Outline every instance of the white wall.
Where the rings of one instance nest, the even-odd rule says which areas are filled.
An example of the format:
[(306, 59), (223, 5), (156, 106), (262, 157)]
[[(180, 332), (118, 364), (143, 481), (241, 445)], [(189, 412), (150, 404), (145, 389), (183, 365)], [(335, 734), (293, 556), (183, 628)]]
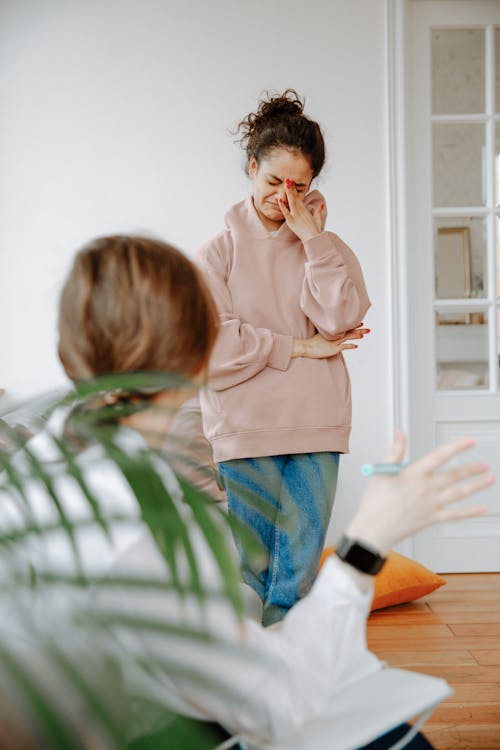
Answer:
[(133, 231), (154, 233), (193, 253), (198, 245), (221, 228), (225, 209), (249, 191), (240, 153), (227, 131), (254, 106), (262, 90), (294, 87), (306, 96), (308, 113), (323, 125), (330, 157), (317, 186), (326, 194), (329, 211), (328, 227), (341, 235), (359, 254), (374, 306), (365, 321), (374, 332), (348, 359), (353, 382), (354, 408), (352, 454), (344, 459), (335, 517), (337, 530), (344, 524), (361, 485), (359, 463), (379, 458), (389, 438), (389, 366), (385, 157), (384, 0), (252, 0), (30, 0), (4, 0), (0, 5), (0, 165), (0, 384), (14, 400), (65, 382), (54, 351), (57, 292), (76, 247), (96, 234)]

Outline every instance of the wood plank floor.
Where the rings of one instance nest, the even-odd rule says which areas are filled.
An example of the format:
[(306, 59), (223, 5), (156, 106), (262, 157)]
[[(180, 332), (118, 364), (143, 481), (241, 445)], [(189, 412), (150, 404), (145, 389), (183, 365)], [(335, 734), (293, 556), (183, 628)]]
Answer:
[(440, 705), (425, 726), (425, 734), (438, 750), (500, 750), (500, 573), (490, 574), (464, 574), (444, 575), (447, 585), (417, 602), (377, 611), (371, 615), (368, 625), (368, 641), (371, 650), (391, 665), (442, 677), (446, 679), (454, 689), (454, 695)]

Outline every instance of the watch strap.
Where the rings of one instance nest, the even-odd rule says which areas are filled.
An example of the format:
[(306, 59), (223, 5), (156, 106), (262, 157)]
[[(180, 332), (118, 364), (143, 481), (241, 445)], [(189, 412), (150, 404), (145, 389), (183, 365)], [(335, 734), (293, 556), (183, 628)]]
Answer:
[(386, 561), (386, 558), (381, 555), (376, 551), (368, 546), (364, 543), (343, 535), (338, 544), (336, 549), (336, 553), (339, 558), (359, 571), (369, 575), (376, 575), (381, 569)]

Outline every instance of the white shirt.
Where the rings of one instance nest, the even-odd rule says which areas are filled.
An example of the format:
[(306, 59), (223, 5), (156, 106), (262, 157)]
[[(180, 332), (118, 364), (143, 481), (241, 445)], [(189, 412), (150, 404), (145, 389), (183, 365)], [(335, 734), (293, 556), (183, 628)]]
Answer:
[[(201, 605), (193, 595), (182, 599), (174, 590), (139, 589), (134, 593), (111, 589), (88, 598), (94, 608), (126, 615), (153, 617), (165, 625), (201, 627), (221, 642), (216, 643), (146, 630), (140, 633), (118, 624), (113, 633), (124, 649), (119, 654), (128, 691), (153, 698), (154, 702), (189, 716), (221, 722), (231, 733), (242, 735), (249, 745), (261, 747), (292, 735), (303, 723), (321, 715), (333, 694), (348, 684), (382, 668), (377, 658), (366, 649), (366, 621), (372, 597), (372, 585), (335, 557), (326, 561), (309, 594), (292, 608), (279, 627), (265, 628), (250, 618), (239, 621), (221, 591), (221, 581), (216, 562), (198, 527), (190, 522), (190, 509), (182, 501), (180, 489), (167, 464), (159, 461), (156, 466), (178, 509), (190, 526), (190, 536), (205, 588), (219, 594)], [(139, 504), (123, 476), (98, 445), (79, 454), (77, 461), (106, 518), (126, 515), (129, 521), (109, 521), (110, 538), (92, 520), (92, 511), (76, 480), (58, 469), (55, 450), (48, 431), (30, 440), (30, 447), (48, 467), (68, 517), (85, 522), (75, 536), (83, 570), (90, 576), (133, 574), (168, 582), (170, 571), (140, 515)], [(31, 562), (48, 570), (75, 572), (74, 554), (65, 534), (58, 530), (47, 535), (42, 544), (35, 535), (23, 552), (21, 564)], [(44, 489), (33, 483), (27, 495), (38, 523), (57, 519), (57, 514)], [(2, 500), (2, 528), (12, 528), (20, 523), (19, 511), (7, 497)], [(119, 436), (123, 449), (132, 452), (146, 449), (139, 435), (124, 429)], [(153, 674), (141, 668), (131, 656), (146, 655), (155, 666)], [(189, 566), (180, 548), (175, 552), (181, 575), (188, 578)], [(70, 613), (73, 603), (69, 600), (57, 606)], [(224, 527), (219, 511), (213, 508), (215, 522)]]

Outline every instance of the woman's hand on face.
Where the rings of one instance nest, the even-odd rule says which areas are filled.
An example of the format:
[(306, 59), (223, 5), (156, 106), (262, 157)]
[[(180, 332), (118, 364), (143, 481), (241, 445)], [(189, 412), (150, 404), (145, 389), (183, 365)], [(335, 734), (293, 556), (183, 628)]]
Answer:
[(297, 192), (295, 184), (292, 180), (286, 179), (285, 184), (285, 188), (287, 199), (287, 204), (283, 199), (279, 198), (279, 205), (288, 226), (299, 238), (303, 242), (313, 238), (323, 231), (322, 226), (323, 226), (322, 215), (325, 209), (324, 203), (317, 207), (311, 212)]
[(353, 349), (357, 349), (357, 344), (348, 343), (349, 341), (363, 338), (363, 336), (369, 333), (370, 329), (362, 327), (364, 323), (360, 323), (357, 327), (346, 332), (340, 338), (333, 340), (326, 339), (319, 333), (308, 339), (294, 339), (291, 358), (302, 357), (316, 359), (322, 359), (332, 357), (344, 350)]
[[(423, 528), (437, 523), (472, 518), (486, 512), (487, 508), (483, 505), (456, 507), (452, 504), (491, 486), (495, 480), (491, 475), (485, 475), (490, 468), (482, 463), (472, 463), (441, 470), (444, 465), (473, 445), (475, 441), (464, 438), (442, 445), (400, 471), (397, 475), (380, 475), (372, 477), (362, 497), (360, 506), (346, 533), (349, 537), (363, 541), (385, 555), (399, 542)], [(406, 446), (405, 435), (397, 432), (394, 444), (385, 458), (387, 462), (402, 462)]]

